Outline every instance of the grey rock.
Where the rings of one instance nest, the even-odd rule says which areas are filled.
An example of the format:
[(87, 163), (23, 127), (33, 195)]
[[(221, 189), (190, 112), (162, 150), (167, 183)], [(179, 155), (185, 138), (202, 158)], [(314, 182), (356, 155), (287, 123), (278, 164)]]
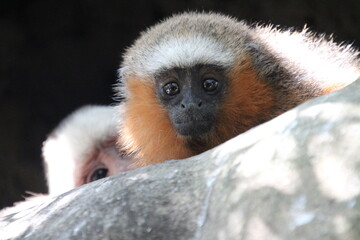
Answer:
[(312, 240), (360, 239), (360, 79), (343, 90), (309, 101), (203, 154), (184, 160), (173, 160), (128, 172), (91, 183), (56, 197), (46, 197), (34, 202), (30, 201), (21, 209), (16, 207), (0, 211), (0, 239), (144, 239), (155, 240), (168, 239), (172, 240), (183, 239), (206, 240), (217, 239), (270, 240), (301, 239)]

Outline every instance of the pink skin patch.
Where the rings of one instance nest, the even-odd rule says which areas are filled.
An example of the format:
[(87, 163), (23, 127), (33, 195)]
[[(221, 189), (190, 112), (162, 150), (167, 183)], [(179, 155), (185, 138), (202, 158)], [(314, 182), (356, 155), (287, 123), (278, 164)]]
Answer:
[(116, 142), (114, 138), (113, 138), (99, 144), (88, 156), (87, 160), (77, 175), (75, 172), (76, 184), (76, 188), (82, 185), (93, 181), (92, 177), (95, 172), (101, 169), (108, 171), (104, 177), (115, 175), (129, 170), (134, 158), (128, 155), (123, 151), (119, 151), (116, 146)]

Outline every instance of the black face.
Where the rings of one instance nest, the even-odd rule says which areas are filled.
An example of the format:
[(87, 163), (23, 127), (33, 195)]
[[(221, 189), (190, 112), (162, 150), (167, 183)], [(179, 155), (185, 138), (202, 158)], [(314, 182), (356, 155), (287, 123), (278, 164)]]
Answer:
[(214, 124), (218, 109), (219, 104), (224, 96), (227, 81), (224, 69), (213, 65), (198, 65), (190, 68), (176, 68), (164, 71), (156, 76), (156, 88), (158, 97), (163, 105), (168, 111), (169, 116), (173, 126), (178, 134), (189, 137), (196, 137), (210, 132)]

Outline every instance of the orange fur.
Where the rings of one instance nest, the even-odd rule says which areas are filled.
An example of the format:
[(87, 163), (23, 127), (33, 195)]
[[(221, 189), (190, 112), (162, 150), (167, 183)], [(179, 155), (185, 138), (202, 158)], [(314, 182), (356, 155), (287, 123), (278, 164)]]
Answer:
[(129, 78), (127, 88), (130, 95), (125, 105), (124, 122), (121, 129), (120, 140), (128, 151), (138, 153), (138, 158), (142, 161), (137, 161), (134, 165), (135, 168), (140, 167), (175, 158), (180, 159), (189, 157), (192, 155), (189, 150), (185, 147), (184, 140), (176, 135), (171, 124), (166, 111), (159, 103), (155, 92), (155, 88), (151, 82), (143, 79), (133, 78)]
[(257, 72), (252, 67), (250, 61), (240, 63), (230, 71), (229, 76), (230, 80), (227, 93), (219, 111), (216, 127), (216, 130), (211, 134), (209, 138), (212, 142), (211, 147), (215, 146), (243, 132), (273, 117), (271, 111), (274, 105), (274, 93), (264, 84), (257, 80)]

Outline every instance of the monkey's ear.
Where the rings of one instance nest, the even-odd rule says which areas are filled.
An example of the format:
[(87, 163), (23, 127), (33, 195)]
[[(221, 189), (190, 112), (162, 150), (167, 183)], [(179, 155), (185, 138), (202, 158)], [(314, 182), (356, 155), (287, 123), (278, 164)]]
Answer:
[(124, 81), (125, 75), (126, 70), (130, 67), (127, 66), (125, 66), (118, 69), (118, 82), (121, 83)]

